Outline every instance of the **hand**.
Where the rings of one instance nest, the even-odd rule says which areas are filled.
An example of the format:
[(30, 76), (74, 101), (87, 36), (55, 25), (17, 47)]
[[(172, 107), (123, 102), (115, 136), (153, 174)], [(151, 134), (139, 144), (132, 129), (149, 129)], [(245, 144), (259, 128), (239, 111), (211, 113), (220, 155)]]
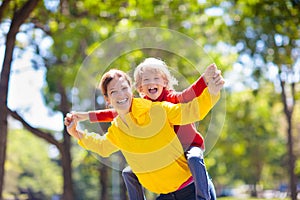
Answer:
[(65, 119), (64, 117), (64, 122), (65, 126), (68, 126), (66, 127), (70, 126), (73, 120), (73, 115), (71, 113), (67, 113)]
[(65, 118), (64, 121), (64, 123), (67, 127), (67, 132), (72, 136), (79, 140), (80, 139), (82, 138), (82, 133), (76, 129), (78, 123), (76, 119), (75, 119), (71, 113), (68, 113)]
[(208, 89), (210, 93), (210, 94), (215, 95), (217, 95), (223, 87), (225, 83), (225, 82), (221, 74), (221, 71), (219, 70), (217, 70), (215, 74), (210, 81), (209, 83), (208, 81)]
[(203, 75), (205, 83), (208, 85), (208, 84), (213, 78), (216, 74), (218, 69), (217, 70), (217, 66), (213, 63), (214, 64), (209, 65), (206, 69)]

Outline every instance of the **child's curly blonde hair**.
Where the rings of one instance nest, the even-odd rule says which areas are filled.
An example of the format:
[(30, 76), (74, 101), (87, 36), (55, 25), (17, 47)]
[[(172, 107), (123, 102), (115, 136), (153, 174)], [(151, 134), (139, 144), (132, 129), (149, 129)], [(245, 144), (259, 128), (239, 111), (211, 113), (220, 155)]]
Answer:
[(150, 57), (151, 58), (146, 58), (143, 62), (138, 65), (134, 71), (134, 85), (136, 89), (140, 94), (141, 90), (142, 82), (142, 77), (143, 73), (147, 70), (153, 71), (153, 73), (157, 73), (161, 74), (163, 78), (166, 82), (167, 86), (166, 87), (167, 90), (174, 90), (173, 86), (178, 84), (178, 82), (174, 76), (172, 76), (165, 62), (161, 60), (156, 58)]

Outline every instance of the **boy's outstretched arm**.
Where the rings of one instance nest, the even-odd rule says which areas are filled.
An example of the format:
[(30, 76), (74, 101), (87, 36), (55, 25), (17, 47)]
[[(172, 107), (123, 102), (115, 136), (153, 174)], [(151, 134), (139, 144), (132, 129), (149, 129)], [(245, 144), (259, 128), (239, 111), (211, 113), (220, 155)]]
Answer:
[(74, 118), (78, 121), (82, 121), (89, 120), (89, 113), (87, 112), (79, 112), (73, 111), (71, 112), (73, 116), (73, 118)]
[(102, 136), (96, 133), (89, 133), (86, 131), (83, 132), (77, 129), (77, 125), (78, 123), (74, 117), (74, 115), (70, 113), (68, 113), (64, 119), (64, 123), (67, 128), (67, 132), (72, 136), (78, 140), (78, 144), (84, 148), (88, 150), (90, 150), (100, 155), (100, 156), (107, 157), (114, 152), (115, 152), (119, 149), (106, 138), (106, 134)]
[(184, 90), (180, 93), (176, 94), (178, 95), (178, 102), (175, 102), (172, 103), (176, 103), (181, 102), (179, 103), (184, 103), (188, 102), (192, 100), (196, 97), (200, 96), (204, 90), (207, 86), (209, 82), (209, 81), (213, 79), (213, 77), (217, 76), (217, 66), (213, 63), (208, 66), (205, 71), (198, 80), (197, 80), (190, 86)]
[(89, 116), (89, 120), (92, 122), (109, 122), (113, 121), (114, 118), (118, 115), (116, 111), (113, 109), (103, 109), (105, 110), (90, 111), (88, 112)]
[(86, 112), (77, 112), (73, 111), (72, 114), (74, 118), (78, 121), (83, 121), (88, 120), (91, 122), (109, 122), (113, 121), (113, 119), (117, 116), (117, 112), (113, 109), (105, 109), (103, 110), (98, 110)]

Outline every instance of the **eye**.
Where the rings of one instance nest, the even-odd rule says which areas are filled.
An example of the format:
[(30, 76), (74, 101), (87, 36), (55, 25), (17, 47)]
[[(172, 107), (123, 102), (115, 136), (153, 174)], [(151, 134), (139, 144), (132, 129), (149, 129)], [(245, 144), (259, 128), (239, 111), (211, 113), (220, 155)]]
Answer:
[(113, 94), (117, 91), (113, 90), (112, 90), (111, 89), (110, 94)]
[(123, 90), (127, 90), (129, 88), (126, 86), (121, 89)]

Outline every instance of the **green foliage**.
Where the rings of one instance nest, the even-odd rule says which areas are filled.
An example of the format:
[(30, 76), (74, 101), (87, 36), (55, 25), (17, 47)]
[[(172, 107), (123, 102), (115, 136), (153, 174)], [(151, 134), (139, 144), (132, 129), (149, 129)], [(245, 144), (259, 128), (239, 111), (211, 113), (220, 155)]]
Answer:
[[(281, 181), (284, 174), (282, 167), (285, 163), (280, 159), (284, 158), (285, 152), (284, 136), (279, 137), (280, 133), (279, 126), (281, 119), (277, 117), (277, 113), (281, 113), (276, 104), (275, 98), (264, 99), (266, 94), (261, 92), (255, 94), (249, 91), (239, 93), (235, 93), (228, 95), (227, 103), (226, 121), (222, 135), (215, 148), (209, 156), (214, 158), (217, 161), (211, 161), (211, 159), (207, 159), (206, 163), (216, 176), (214, 180), (223, 184), (228, 185), (232, 180), (242, 180), (247, 184), (257, 184), (270, 185), (268, 181), (272, 176), (272, 188)], [(268, 171), (267, 176), (262, 177), (264, 171)], [(268, 95), (273, 96), (269, 92)]]
[[(78, 72), (87, 56), (100, 44), (113, 35), (122, 32), (141, 27), (163, 27), (182, 32), (193, 38), (203, 48), (207, 41), (211, 44), (215, 43), (219, 39), (217, 30), (226, 28), (222, 23), (222, 19), (217, 17), (204, 15), (204, 8), (210, 4), (201, 5), (196, 1), (183, 2), (177, 1), (154, 1), (156, 0), (142, 1), (98, 1), (84, 0), (70, 3), (68, 14), (63, 15), (59, 12), (55, 13), (47, 13), (51, 17), (44, 23), (48, 25), (50, 34), (54, 42), (52, 48), (53, 58), (48, 59), (47, 66), (47, 87), (45, 87), (45, 96), (48, 104), (54, 109), (58, 109), (60, 96), (58, 91), (59, 87), (57, 83), (58, 78), (66, 88), (69, 96)], [(126, 66), (135, 67), (143, 58), (151, 56), (159, 57), (167, 61), (170, 66), (174, 66), (174, 71), (179, 71), (187, 79), (191, 79), (195, 80), (199, 74), (193, 73), (188, 65), (182, 63), (182, 58), (167, 53), (161, 52), (157, 49), (153, 49), (152, 52), (141, 49), (139, 55), (135, 53), (125, 56), (120, 55), (117, 62), (122, 64), (121, 66)], [(186, 49), (180, 49), (184, 55), (188, 55), (190, 59), (195, 60), (197, 65), (203, 68), (213, 62), (206, 53), (195, 51), (191, 46), (187, 45)], [(173, 41), (169, 48), (179, 52), (177, 43)], [(162, 38), (167, 38), (169, 35), (161, 35)], [(209, 26), (209, 28), (201, 28), (201, 27)], [(151, 38), (145, 38), (148, 40), (154, 40)], [(94, 67), (101, 67), (98, 64)], [(225, 62), (219, 64), (223, 66)], [(221, 53), (217, 53), (215, 57)], [(219, 20), (219, 23), (214, 22)]]
[(20, 129), (15, 130), (11, 130), (8, 136), (8, 144), (6, 165), (5, 188), (5, 192), (8, 193), (18, 195), (20, 194), (20, 190), (31, 191), (36, 194), (41, 193), (46, 199), (50, 199), (52, 195), (61, 194), (62, 190), (62, 183), (61, 170), (59, 165), (55, 162), (51, 160), (49, 153), (49, 144), (27, 132), (27, 131)]
[[(251, 71), (250, 77), (259, 84), (258, 88), (237, 93), (230, 93), (227, 97), (226, 123), (220, 139), (205, 161), (215, 183), (225, 185), (238, 183), (261, 184), (269, 188), (274, 187), (280, 181), (286, 181), (287, 156), (285, 155), (284, 122), (279, 96), (266, 79), (270, 72), (268, 64), (272, 63), (279, 67), (286, 66), (290, 69), (295, 64), (299, 50), (299, 7), (295, 6), (289, 1), (254, 0), (238, 1), (189, 1), (129, 0), (105, 1), (82, 0), (78, 1), (63, 1), (68, 4), (53, 10), (48, 10), (42, 2), (33, 14), (32, 28), (41, 28), (44, 32), (43, 38), (53, 43), (44, 59), (47, 70), (46, 84), (44, 91), (47, 106), (55, 110), (60, 110), (61, 92), (66, 91), (70, 105), (77, 101), (80, 110), (95, 109), (94, 102), (97, 98), (93, 92), (96, 86), (95, 82), (100, 79), (101, 73), (109, 68), (118, 68), (132, 73), (134, 67), (147, 57), (161, 57), (170, 67), (172, 72), (180, 82), (176, 90), (181, 91), (198, 78), (208, 64), (215, 62), (224, 73), (232, 69), (235, 62), (242, 63), (245, 70)], [(24, 130), (10, 133), (7, 167), (7, 191), (17, 193), (17, 188), (31, 188), (36, 192), (40, 191), (47, 196), (61, 193), (62, 182), (58, 167), (49, 157), (46, 144), (29, 136)], [(188, 43), (184, 46), (170, 34), (164, 33), (149, 37), (142, 35), (135, 36), (136, 40), (156, 43), (158, 38), (162, 41), (171, 41), (168, 47), (170, 51), (152, 48), (137, 49), (123, 54), (114, 59), (106, 66), (105, 60), (98, 56), (90, 56), (108, 40), (117, 34), (144, 27), (155, 27), (171, 29), (190, 38), (200, 46), (196, 47)], [(95, 199), (99, 195), (98, 164), (88, 153), (77, 149), (71, 153), (74, 157), (74, 173), (76, 196), (80, 199)], [(126, 37), (120, 37), (120, 42), (105, 50), (108, 56), (122, 49), (122, 42), (126, 41)], [(200, 123), (198, 128), (204, 135), (210, 120), (210, 115)], [(13, 9), (25, 1), (12, 1), (5, 17), (9, 18)], [(79, 85), (84, 88), (77, 99), (72, 99), (72, 92), (77, 91)], [(250, 63), (245, 63), (239, 56), (248, 54)], [(299, 122), (299, 110), (293, 120)], [(295, 98), (299, 101), (300, 93), (296, 91)], [(299, 174), (299, 159), (295, 170)], [(38, 43), (33, 35), (33, 42)], [(104, 108), (103, 101), (99, 107)], [(36, 54), (40, 52), (37, 47)]]
[[(280, 67), (283, 65), (290, 67), (296, 62), (298, 56), (294, 56), (292, 52), (300, 48), (297, 42), (299, 38), (299, 19), (300, 9), (292, 5), (292, 1), (240, 1), (236, 2), (230, 1), (233, 5), (228, 10), (233, 23), (230, 26), (233, 44), (239, 43), (243, 46), (240, 50), (240, 52), (247, 53), (258, 59), (262, 59), (265, 63), (272, 62)], [(256, 66), (259, 67), (263, 67), (257, 61)]]
[(72, 155), (76, 155), (75, 161), (73, 165), (74, 166), (74, 170), (75, 190), (75, 195), (77, 199), (96, 199), (99, 197), (101, 189), (100, 186), (99, 181), (98, 168), (100, 167), (101, 163), (97, 160), (95, 158), (91, 153), (89, 153), (81, 148), (81, 150), (77, 148), (76, 147), (77, 151)]

